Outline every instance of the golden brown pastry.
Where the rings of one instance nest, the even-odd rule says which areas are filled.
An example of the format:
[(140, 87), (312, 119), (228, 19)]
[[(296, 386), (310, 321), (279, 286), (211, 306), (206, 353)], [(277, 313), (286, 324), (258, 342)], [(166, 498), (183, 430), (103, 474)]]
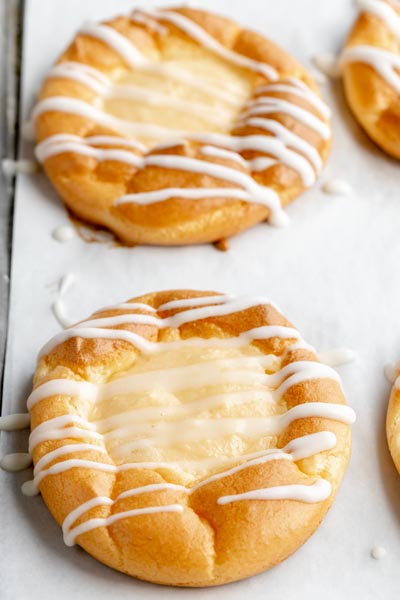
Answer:
[(229, 237), (263, 220), (279, 226), (287, 220), (281, 208), (314, 183), (327, 157), (331, 141), (329, 110), (319, 97), (315, 84), (306, 70), (288, 54), (259, 34), (242, 28), (230, 20), (204, 11), (187, 8), (161, 10), (135, 10), (131, 15), (84, 27), (48, 74), (33, 113), (38, 143), (36, 154), (67, 206), (82, 219), (108, 227), (126, 244), (188, 244), (215, 241)]
[(386, 152), (396, 158), (400, 159), (400, 3), (396, 0), (359, 0), (361, 12), (347, 40), (341, 59), (346, 97), (355, 116), (372, 140)]
[(388, 444), (393, 460), (398, 471), (400, 474), (400, 386), (400, 381), (398, 378), (393, 386), (390, 399), (387, 413), (386, 428)]
[(302, 340), (298, 332), (266, 298), (234, 297), (208, 292), (182, 291), (155, 292), (100, 311), (88, 319), (56, 335), (41, 351), (28, 408), (31, 414), (30, 450), (35, 463), (34, 480), (25, 484), (25, 493), (39, 492), (62, 529), (67, 545), (78, 544), (97, 559), (132, 576), (162, 584), (182, 586), (212, 586), (240, 579), (272, 567), (298, 549), (317, 528), (333, 500), (349, 460), (351, 441), (350, 426), (355, 414), (346, 404), (337, 372), (319, 361), (313, 349)]

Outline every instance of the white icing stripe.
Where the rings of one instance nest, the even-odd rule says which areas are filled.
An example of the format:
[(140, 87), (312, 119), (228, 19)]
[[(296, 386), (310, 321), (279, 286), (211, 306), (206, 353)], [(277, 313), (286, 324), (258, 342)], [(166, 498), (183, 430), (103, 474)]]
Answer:
[(330, 497), (332, 490), (331, 485), (326, 479), (320, 479), (311, 485), (301, 485), (295, 484), (271, 487), (269, 488), (256, 489), (245, 493), (223, 496), (218, 499), (217, 503), (223, 505), (238, 501), (249, 500), (294, 500), (307, 503), (313, 503), (322, 502)]
[(157, 312), (155, 308), (147, 304), (143, 303), (133, 303), (125, 302), (127, 303), (122, 303), (105, 307), (96, 311), (93, 314), (95, 315), (102, 312), (120, 310), (142, 310), (147, 311), (152, 313)]
[(58, 395), (79, 396), (93, 402), (95, 401), (97, 393), (97, 386), (85, 381), (76, 381), (68, 379), (53, 379), (41, 385), (32, 391), (27, 401), (27, 407), (29, 410), (38, 402), (46, 398)]
[(133, 12), (130, 16), (130, 20), (135, 23), (142, 25), (161, 35), (164, 35), (168, 33), (168, 29), (159, 23), (155, 20), (142, 14), (137, 11), (133, 11)]
[(195, 297), (171, 301), (161, 304), (158, 308), (159, 311), (164, 311), (183, 308), (191, 308), (198, 307), (206, 305), (207, 306), (221, 304), (225, 304), (233, 299), (233, 296), (225, 295), (213, 295), (201, 297)]
[[(160, 77), (170, 79), (186, 85), (195, 89), (207, 96), (212, 96), (232, 106), (239, 106), (244, 99), (242, 91), (229, 83), (222, 89), (217, 81), (205, 79), (193, 75), (165, 62), (163, 63), (144, 63), (136, 66), (134, 71), (139, 71)], [(97, 94), (106, 95), (114, 94), (118, 96), (118, 90), (123, 90), (130, 89), (131, 85), (113, 85), (112, 80), (108, 78), (103, 72), (85, 64), (71, 61), (60, 63), (54, 66), (47, 75), (47, 78), (60, 77), (76, 81), (91, 89)], [(141, 92), (146, 92), (143, 88)]]
[(272, 67), (265, 63), (254, 60), (243, 55), (230, 50), (218, 42), (215, 38), (210, 35), (202, 28), (188, 18), (178, 13), (171, 11), (150, 11), (140, 10), (139, 13), (157, 20), (168, 22), (176, 27), (203, 46), (215, 53), (224, 59), (240, 67), (245, 68), (260, 73), (270, 80), (275, 80), (279, 77), (277, 71)]
[[(84, 445), (89, 450), (95, 449), (97, 451), (106, 452), (101, 448), (93, 445), (81, 444), (64, 446), (49, 453), (51, 460), (44, 461), (48, 455), (43, 456), (35, 467), (33, 483), (37, 490), (40, 483), (46, 476), (62, 473), (72, 468), (89, 468), (110, 473), (115, 473), (127, 471), (134, 469), (178, 469), (180, 464), (190, 467), (196, 464), (209, 463), (208, 459), (196, 461), (160, 462), (148, 462), (126, 463), (118, 466), (108, 463), (100, 463), (96, 461), (79, 459), (71, 459), (54, 464), (44, 471), (43, 467), (53, 460), (67, 453), (85, 450)], [(290, 452), (291, 460), (300, 460), (321, 452), (332, 449), (336, 443), (336, 437), (332, 432), (324, 431), (294, 439), (283, 449), (276, 448), (245, 455), (228, 458), (231, 462), (239, 461), (273, 455), (277, 459), (287, 459)], [(203, 485), (207, 481), (222, 478), (230, 474), (231, 468), (202, 481), (191, 489), (194, 491)], [(246, 463), (242, 463), (238, 465), (245, 469)]]
[[(68, 329), (54, 336), (41, 350), (40, 357), (51, 351), (54, 347), (63, 342), (74, 337), (78, 337), (86, 339), (99, 338), (111, 339), (127, 341), (144, 353), (151, 352), (159, 352), (183, 346), (224, 347), (239, 347), (257, 340), (269, 339), (273, 337), (279, 337), (283, 339), (299, 339), (299, 334), (297, 330), (291, 328), (278, 326), (267, 326), (251, 329), (244, 332), (235, 338), (190, 338), (173, 342), (151, 342), (135, 333), (119, 329), (115, 330), (111, 329), (89, 328), (84, 327), (85, 322), (80, 324), (82, 327)], [(314, 349), (301, 339), (297, 345), (301, 348), (306, 348), (312, 350)], [(92, 386), (92, 392), (89, 387), (86, 392), (88, 394), (94, 394), (94, 385), (86, 382), (87, 386)], [(157, 320), (161, 326), (163, 322), (161, 318)], [(291, 346), (290, 349), (296, 349), (297, 344)], [(72, 382), (72, 386), (76, 383), (80, 382)]]
[(102, 454), (108, 454), (106, 449), (99, 445), (87, 443), (75, 443), (73, 444), (66, 444), (44, 454), (36, 463), (34, 469), (34, 476), (36, 476), (47, 466), (54, 460), (63, 456), (67, 454), (74, 454), (78, 452), (98, 452)]
[[(145, 145), (139, 142), (116, 136), (94, 136), (84, 137), (68, 134), (56, 134), (48, 137), (38, 144), (35, 149), (36, 155), (39, 160), (45, 160), (47, 150), (67, 143), (79, 144), (83, 146), (87, 146), (91, 147), (96, 146), (121, 146), (144, 153), (148, 151)], [(98, 150), (102, 150), (102, 148), (95, 148)]]
[(141, 205), (146, 205), (166, 201), (173, 198), (195, 200), (201, 200), (207, 198), (222, 198), (226, 200), (233, 199), (250, 202), (250, 197), (248, 193), (242, 190), (235, 188), (164, 188), (164, 189), (148, 192), (127, 194), (122, 196), (115, 202), (115, 206), (133, 203)]
[[(123, 499), (147, 493), (168, 490), (177, 491), (186, 494), (193, 493), (202, 487), (212, 482), (232, 475), (247, 468), (273, 460), (298, 460), (309, 456), (310, 450), (313, 454), (331, 449), (336, 443), (335, 435), (328, 432), (321, 432), (297, 439), (290, 443), (283, 449), (273, 449), (263, 452), (263, 456), (259, 457), (221, 473), (216, 474), (210, 477), (189, 489), (181, 485), (167, 483), (151, 484), (122, 492), (113, 500), (107, 497), (95, 497), (77, 507), (65, 518), (62, 526), (65, 544), (72, 545), (79, 534), (77, 528), (72, 529), (73, 524), (88, 511), (98, 506), (111, 506)], [(84, 528), (85, 532), (91, 529), (93, 523), (97, 521), (92, 519), (83, 524), (91, 523)], [(295, 491), (290, 487), (291, 493)], [(114, 513), (119, 515), (124, 513)]]
[(107, 149), (97, 148), (80, 143), (70, 142), (44, 144), (38, 144), (35, 149), (35, 157), (42, 163), (50, 157), (64, 153), (73, 153), (89, 157), (94, 158), (98, 161), (116, 161), (136, 167), (140, 167), (142, 163), (142, 158), (131, 152), (118, 149)]
[(80, 505), (67, 516), (64, 520), (62, 526), (64, 537), (67, 537), (69, 531), (72, 526), (83, 514), (96, 507), (102, 505), (112, 505), (116, 503), (120, 500), (124, 499), (145, 493), (150, 493), (155, 491), (170, 490), (178, 491), (186, 493), (188, 489), (183, 486), (169, 483), (164, 483), (160, 484), (151, 484), (125, 491), (120, 494), (113, 500), (107, 497), (95, 497), (88, 501)]
[(88, 66), (82, 63), (65, 62), (57, 64), (52, 68), (46, 76), (47, 79), (56, 78), (66, 78), (77, 82), (89, 88), (98, 94), (104, 94), (110, 81), (99, 71)]
[[(188, 404), (173, 406), (163, 406), (162, 411), (163, 417), (172, 417), (177, 418), (192, 414), (196, 414), (205, 410), (211, 410), (220, 406), (229, 405), (245, 404), (255, 402), (262, 401), (267, 404), (273, 400), (270, 392), (265, 392), (258, 390), (249, 390), (251, 391), (232, 392), (228, 392), (212, 396), (206, 397)], [(146, 408), (138, 408), (120, 413), (95, 422), (96, 430), (104, 435), (111, 431), (113, 431), (120, 425), (125, 425), (128, 418), (134, 418), (135, 423), (157, 420), (160, 418), (160, 406), (151, 406)]]
[[(214, 163), (172, 155), (149, 155), (143, 159), (122, 150), (109, 150), (89, 147), (70, 141), (53, 140), (52, 143), (46, 140), (36, 148), (37, 156), (42, 162), (51, 156), (65, 152), (75, 152), (93, 157), (99, 160), (118, 160), (137, 166), (156, 165), (168, 168), (188, 170), (212, 175), (218, 170), (225, 169), (222, 179), (234, 182), (240, 180), (249, 195), (239, 194), (240, 199), (265, 205), (277, 214), (282, 213), (279, 197), (272, 189), (258, 184), (247, 174)], [(263, 135), (236, 137), (222, 135), (218, 138), (231, 149), (237, 152), (245, 150), (258, 150), (272, 155), (299, 173), (305, 186), (311, 186), (315, 181), (315, 173), (308, 163), (302, 156), (287, 147), (291, 145), (305, 154), (312, 163), (320, 168), (322, 162), (316, 149), (281, 125), (265, 118), (261, 124), (263, 128), (276, 133), (277, 137)], [(117, 131), (125, 130), (133, 134), (152, 136), (167, 135), (171, 134), (171, 130), (141, 123), (126, 122), (106, 113), (83, 101), (66, 97), (52, 97), (39, 102), (33, 112), (34, 119), (48, 111), (60, 111), (88, 118)], [(165, 197), (165, 190), (158, 190), (144, 195), (125, 195), (116, 201), (116, 206), (127, 202), (148, 203), (163, 201), (172, 197), (171, 192)], [(286, 102), (286, 106), (292, 106), (291, 114), (295, 113), (296, 117), (301, 113), (308, 115), (307, 124), (314, 127), (316, 122), (330, 134), (328, 126), (306, 111)], [(261, 105), (252, 107), (246, 114), (276, 112), (270, 105), (264, 109)], [(195, 192), (190, 188), (177, 196), (195, 199)], [(204, 197), (217, 197), (215, 192), (205, 187)], [(245, 119), (251, 126), (256, 120)], [(214, 155), (221, 153), (221, 149), (214, 149)], [(181, 166), (191, 162), (192, 168)], [(228, 196), (238, 198), (237, 192)], [(205, 137), (193, 135), (192, 139)], [(236, 160), (244, 162), (240, 156)], [(200, 161), (202, 170), (198, 171)]]
[[(113, 514), (106, 518), (90, 519), (70, 530), (64, 534), (65, 545), (70, 546), (74, 545), (76, 538), (81, 535), (99, 527), (107, 527), (122, 519), (130, 518), (142, 515), (148, 515), (158, 513), (172, 512), (179, 513), (183, 513), (183, 506), (174, 503), (173, 505), (155, 506), (125, 511)], [(109, 498), (103, 497), (103, 504), (109, 504)]]
[(32, 118), (35, 120), (41, 115), (47, 112), (61, 112), (78, 116), (91, 120), (105, 127), (120, 133), (122, 135), (129, 135), (133, 137), (145, 137), (152, 138), (178, 136), (186, 135), (184, 131), (175, 130), (159, 126), (142, 123), (136, 123), (120, 119), (99, 109), (92, 105), (78, 99), (65, 96), (54, 96), (39, 101), (32, 113)]
[[(86, 437), (94, 439), (103, 440), (102, 435), (94, 431), (95, 428), (85, 419), (76, 415), (66, 414), (44, 421), (32, 431), (29, 440), (29, 452), (32, 453), (36, 446), (44, 441), (68, 438), (77, 438)], [(64, 427), (71, 424), (83, 426), (81, 427)]]
[(397, 71), (400, 70), (400, 56), (377, 47), (364, 45), (350, 47), (345, 49), (340, 58), (340, 63), (341, 67), (349, 63), (364, 63), (370, 66), (400, 95), (400, 76)]
[(382, 0), (358, 0), (358, 4), (361, 10), (373, 14), (383, 21), (384, 25), (389, 28), (392, 33), (398, 38), (400, 39), (400, 16), (393, 6)]
[[(270, 188), (257, 184), (252, 177), (235, 169), (225, 166), (205, 161), (184, 156), (172, 155), (149, 155), (145, 160), (145, 165), (152, 165), (167, 169), (176, 169), (209, 176), (238, 185), (242, 186), (254, 202), (267, 205), (265, 206), (280, 204), (279, 196)], [(278, 142), (274, 137), (273, 142)]]
[(252, 172), (258, 172), (263, 171), (277, 164), (277, 160), (267, 157), (258, 157), (248, 161), (248, 163), (249, 167)]
[(204, 486), (212, 482), (232, 475), (245, 469), (262, 464), (271, 460), (290, 460), (297, 461), (334, 448), (336, 444), (336, 436), (332, 433), (328, 431), (323, 431), (296, 438), (293, 440), (282, 449), (273, 448), (269, 450), (254, 453), (254, 458), (225, 471), (213, 475), (200, 482), (191, 488), (191, 493)]
[(287, 93), (298, 96), (304, 99), (317, 109), (324, 118), (327, 119), (331, 116), (331, 110), (322, 100), (319, 96), (315, 93), (306, 85), (298, 79), (288, 78), (280, 83), (276, 83), (256, 88), (254, 92), (256, 96), (261, 96), (270, 92)]
[[(167, 463), (163, 462), (141, 462), (131, 463), (127, 465), (115, 466), (111, 464), (79, 459), (75, 459), (72, 466), (68, 465), (64, 468), (66, 461), (62, 461), (51, 467), (52, 471), (43, 472), (44, 468), (52, 461), (65, 455), (85, 451), (94, 451), (107, 454), (105, 448), (92, 444), (80, 443), (64, 445), (44, 455), (37, 463), (34, 469), (35, 483), (37, 487), (44, 477), (73, 468), (86, 467), (113, 473), (132, 469), (153, 469), (181, 470), (187, 468), (215, 468), (228, 463), (251, 460), (273, 455), (275, 458), (279, 453), (279, 458), (286, 458), (290, 452), (291, 458), (296, 461), (333, 448), (336, 444), (336, 438), (334, 434), (328, 431), (323, 431), (293, 439), (284, 449), (272, 449), (229, 457), (220, 457), (191, 460), (172, 461)], [(212, 476), (212, 480), (225, 477), (231, 469)], [(203, 480), (192, 489), (193, 491), (205, 484)], [(245, 468), (246, 462), (241, 462), (240, 467)]]
[(279, 98), (265, 97), (260, 97), (248, 103), (249, 109), (241, 116), (242, 120), (249, 116), (263, 114), (269, 114), (282, 113), (290, 116), (317, 132), (322, 138), (326, 140), (330, 138), (331, 134), (329, 125), (305, 109), (299, 106)]
[[(256, 298), (249, 301), (247, 298), (240, 298), (230, 297), (222, 305), (195, 308), (191, 310), (186, 310), (165, 319), (151, 317), (151, 315), (127, 315), (130, 319), (124, 322), (143, 324), (145, 319), (148, 324), (161, 328), (178, 327), (186, 323), (213, 317), (223, 316), (248, 309), (258, 305), (270, 304), (266, 298)], [(144, 352), (166, 347), (163, 343), (159, 344), (150, 342), (144, 338), (132, 332), (121, 330), (106, 330), (98, 328), (88, 328), (88, 321), (83, 321), (78, 326), (61, 332), (52, 338), (41, 350), (39, 356), (46, 354), (57, 345), (73, 337), (92, 338), (112, 338), (125, 340), (131, 343)], [(291, 336), (297, 339), (299, 335), (297, 331), (291, 328), (271, 326), (265, 326), (260, 328), (255, 328), (242, 333), (238, 336), (240, 340), (244, 339), (250, 342), (254, 339), (265, 339), (276, 336), (281, 337)], [(216, 345), (227, 343), (220, 340)], [(159, 310), (166, 310), (164, 307)], [(120, 314), (119, 318), (124, 317)]]
[(244, 186), (245, 190), (238, 190), (226, 188), (217, 188), (213, 189), (207, 188), (170, 188), (139, 194), (128, 194), (121, 197), (115, 202), (116, 206), (127, 203), (151, 204), (151, 203), (164, 201), (174, 197), (181, 198), (200, 199), (208, 197), (222, 197), (227, 199), (234, 198), (266, 206), (270, 211), (269, 221), (273, 224), (280, 225), (286, 223), (287, 218), (281, 207), (279, 196), (274, 190), (256, 183), (249, 175), (228, 167), (200, 160), (177, 156), (150, 155), (146, 159), (145, 164), (172, 169), (180, 169), (201, 174), (205, 174)]
[[(261, 135), (236, 136), (225, 136), (218, 134), (210, 134), (210, 139), (214, 139), (216, 143), (220, 142), (231, 150), (238, 153), (247, 150), (259, 151), (267, 154), (271, 154), (293, 168), (299, 173), (306, 185), (311, 185), (315, 179), (315, 174), (306, 161), (300, 156), (287, 148), (289, 145), (304, 153), (315, 166), (319, 170), (322, 165), (321, 159), (316, 149), (301, 138), (300, 138), (276, 121), (265, 119), (259, 119), (262, 123), (262, 128), (274, 133), (276, 137)], [(207, 134), (197, 136), (199, 140), (205, 140), (207, 144)], [(166, 158), (175, 163), (175, 157), (169, 154)], [(247, 119), (246, 123), (251, 121), (254, 119)], [(207, 165), (212, 163), (204, 163)]]
[(319, 153), (314, 146), (310, 144), (305, 140), (292, 132), (277, 121), (271, 119), (257, 118), (252, 118), (246, 119), (245, 123), (246, 125), (263, 129), (272, 133), (286, 145), (304, 154), (318, 172), (322, 169), (323, 163)]
[(251, 161), (245, 160), (241, 155), (236, 152), (213, 146), (209, 145), (205, 145), (200, 150), (203, 155), (216, 157), (217, 158), (227, 159), (238, 163), (245, 168), (248, 168)]
[(126, 456), (127, 452), (148, 447), (157, 448), (209, 439), (217, 439), (231, 435), (240, 434), (248, 438), (275, 435), (282, 433), (291, 423), (298, 419), (318, 417), (337, 420), (346, 424), (354, 423), (354, 413), (350, 407), (334, 404), (312, 402), (298, 405), (282, 415), (266, 417), (235, 418), (201, 419), (188, 419), (176, 422), (139, 424), (135, 423), (110, 432), (104, 436), (107, 441), (115, 439), (121, 440), (132, 435), (145, 436), (139, 439), (122, 444), (114, 450), (116, 456)]
[(121, 34), (115, 29), (109, 26), (102, 24), (91, 24), (84, 27), (80, 30), (81, 34), (96, 38), (103, 42), (117, 52), (131, 68), (135, 68), (148, 62), (144, 56), (134, 45), (130, 40)]
[[(216, 480), (230, 476), (244, 469), (262, 464), (271, 460), (300, 460), (316, 453), (325, 451), (333, 448), (336, 442), (335, 436), (330, 432), (320, 432), (293, 440), (284, 449), (273, 449), (262, 452), (252, 460), (212, 476), (189, 489), (180, 485), (165, 483), (148, 485), (122, 492), (113, 500), (108, 497), (96, 497), (78, 506), (65, 518), (62, 526), (65, 544), (72, 546), (78, 536), (100, 526), (110, 525), (117, 520), (142, 514), (149, 514), (148, 508), (115, 513), (106, 519), (90, 519), (72, 529), (73, 524), (88, 511), (98, 506), (111, 506), (121, 500), (141, 494), (167, 490), (177, 491), (186, 494), (190, 494), (202, 487)], [(314, 483), (314, 490), (305, 490), (305, 486), (281, 486), (258, 491), (256, 499), (294, 499), (302, 501), (320, 501), (317, 497), (323, 497), (322, 490), (316, 491)], [(245, 494), (218, 498), (218, 504), (225, 504), (232, 501), (248, 499), (254, 491)], [(158, 507), (153, 507), (163, 511), (172, 507), (174, 512), (183, 512), (183, 506), (176, 504)], [(150, 513), (159, 512), (151, 507)]]
[(188, 102), (187, 100), (175, 97), (170, 94), (166, 94), (131, 85), (127, 86), (123, 85), (113, 85), (105, 92), (104, 96), (109, 99), (126, 99), (134, 102), (166, 108), (172, 108), (181, 113), (183, 112), (200, 119), (221, 127), (229, 128), (231, 124), (231, 120), (226, 118), (226, 111), (215, 107), (211, 111), (209, 106), (196, 102)]

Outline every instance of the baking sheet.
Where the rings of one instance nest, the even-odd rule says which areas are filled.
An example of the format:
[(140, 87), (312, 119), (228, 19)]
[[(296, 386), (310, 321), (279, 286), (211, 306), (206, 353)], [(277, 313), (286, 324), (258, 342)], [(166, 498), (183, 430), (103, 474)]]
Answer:
[[(65, 548), (60, 530), (40, 499), (21, 496), (20, 485), (30, 475), (0, 473), (1, 530), (0, 543), (1, 564), (0, 593), (2, 600), (29, 598), (119, 599), (192, 598), (263, 598), (303, 599), (374, 598), (393, 599), (398, 596), (400, 543), (400, 481), (390, 459), (385, 441), (384, 420), (390, 385), (383, 376), (384, 363), (400, 359), (400, 328), (398, 324), (400, 235), (399, 165), (374, 147), (350, 117), (338, 83), (324, 85), (324, 93), (333, 108), (335, 137), (332, 155), (322, 180), (333, 177), (345, 178), (354, 190), (348, 198), (323, 195), (320, 183), (288, 208), (292, 226), (282, 230), (262, 224), (232, 240), (229, 253), (220, 253), (211, 246), (166, 249), (141, 247), (130, 249), (103, 244), (88, 244), (77, 238), (62, 245), (51, 238), (53, 228), (68, 222), (64, 208), (43, 173), (17, 178), (11, 287), (11, 308), (5, 376), (3, 414), (24, 410), (38, 348), (60, 329), (51, 312), (60, 278), (71, 271), (76, 279), (64, 299), (70, 319), (80, 320), (98, 307), (117, 302), (149, 290), (182, 287), (268, 295), (301, 330), (306, 340), (321, 350), (344, 345), (357, 351), (357, 361), (340, 368), (349, 402), (357, 411), (351, 463), (336, 501), (321, 527), (305, 546), (284, 563), (259, 577), (213, 590), (163, 589), (131, 579), (98, 563), (79, 548)], [(227, 14), (264, 32), (307, 64), (313, 54), (338, 49), (355, 13), (351, 0), (282, 0), (278, 2), (255, 0), (200, 0), (197, 5)], [(104, 18), (132, 9), (131, 0), (26, 0), (24, 37), (22, 114), (28, 114), (44, 73), (84, 21)], [(1, 434), (0, 454), (26, 450), (26, 432)], [(385, 546), (386, 558), (375, 562), (369, 554), (375, 545)], [(31, 156), (31, 146), (23, 141), (21, 156)], [(149, 2), (136, 0), (136, 5), (147, 6)]]

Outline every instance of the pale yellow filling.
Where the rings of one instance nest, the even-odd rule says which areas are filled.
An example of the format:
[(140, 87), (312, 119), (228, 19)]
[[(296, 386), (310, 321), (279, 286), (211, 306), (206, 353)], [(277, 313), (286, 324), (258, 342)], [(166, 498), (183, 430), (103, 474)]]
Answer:
[[(173, 72), (183, 73), (192, 78), (198, 83), (198, 87), (190, 85), (187, 81), (180, 81), (166, 73), (162, 74), (152, 73), (139, 67), (134, 70), (121, 69), (114, 74), (114, 84), (125, 87), (134, 86), (149, 92), (149, 97), (153, 94), (164, 94), (168, 100), (164, 106), (155, 105), (149, 102), (118, 97), (118, 89), (113, 96), (102, 98), (99, 107), (108, 113), (121, 119), (133, 122), (162, 126), (171, 129), (171, 138), (176, 137), (175, 132), (180, 130), (186, 132), (209, 132), (228, 133), (244, 104), (249, 97), (254, 84), (255, 74), (231, 64), (198, 44), (168, 35), (168, 42), (163, 45), (160, 58), (152, 57), (153, 64), (162, 64)], [(139, 140), (149, 146), (165, 140), (157, 137), (137, 136)], [(228, 95), (228, 101), (215, 94), (216, 90)], [(178, 101), (176, 107), (169, 106), (174, 100)], [(185, 110), (178, 105), (185, 102)], [(197, 110), (198, 104), (202, 107), (201, 111)]]
[[(113, 381), (146, 373), (145, 380), (141, 379), (141, 391), (132, 391), (135, 383), (131, 384), (129, 393), (112, 396), (96, 403), (90, 412), (89, 417), (105, 435), (105, 442), (108, 452), (117, 464), (132, 462), (167, 462), (180, 463), (175, 480), (187, 484), (235, 464), (227, 459), (260, 451), (276, 446), (276, 435), (244, 435), (239, 432), (226, 435), (224, 428), (225, 419), (254, 417), (259, 418), (285, 413), (286, 404), (273, 398), (271, 385), (254, 381), (265, 373), (276, 372), (280, 367), (280, 359), (274, 356), (268, 359), (253, 346), (240, 348), (222, 348), (184, 347), (139, 357), (134, 367), (124, 373), (120, 373)], [(149, 447), (124, 450), (130, 444), (149, 437), (153, 440)], [(245, 373), (246, 382), (231, 383), (232, 378), (239, 372)], [(217, 400), (215, 406), (203, 406), (212, 397), (223, 395), (221, 403)], [(163, 423), (174, 423), (172, 432), (160, 432)], [(163, 375), (165, 384), (160, 383), (160, 374), (170, 369), (171, 377)], [(191, 369), (187, 370), (188, 366), (195, 366), (196, 380)], [(250, 397), (244, 397), (237, 392), (250, 392)], [(126, 432), (119, 436), (122, 427)], [(140, 431), (129, 431), (129, 427)], [(200, 418), (200, 426), (195, 425)], [(214, 361), (219, 361), (216, 367)]]

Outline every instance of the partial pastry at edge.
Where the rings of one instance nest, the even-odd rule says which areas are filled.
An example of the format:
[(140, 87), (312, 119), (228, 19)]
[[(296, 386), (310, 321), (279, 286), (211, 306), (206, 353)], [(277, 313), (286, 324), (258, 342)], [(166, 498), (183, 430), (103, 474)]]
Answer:
[(359, 0), (360, 14), (347, 40), (341, 58), (346, 98), (353, 113), (366, 132), (378, 146), (393, 157), (400, 159), (400, 3), (396, 0)]
[(160, 10), (136, 10), (129, 16), (84, 27), (48, 74), (33, 113), (37, 135), (36, 154), (66, 204), (82, 219), (108, 227), (125, 243), (174, 245), (215, 241), (229, 237), (263, 220), (279, 225), (287, 220), (282, 208), (314, 183), (326, 160), (331, 141), (330, 114), (308, 72), (288, 54), (259, 34), (242, 28), (231, 20), (200, 10), (176, 8)]
[(31, 415), (30, 451), (35, 463), (33, 489), (38, 490), (63, 531), (66, 544), (77, 543), (97, 559), (132, 576), (165, 585), (212, 586), (247, 577), (278, 564), (302, 545), (318, 526), (332, 503), (350, 456), (352, 412), (345, 402), (339, 377), (333, 369), (319, 362), (314, 350), (266, 298), (225, 296), (214, 292), (180, 291), (152, 293), (97, 312), (92, 317), (56, 335), (41, 351), (32, 392), (27, 404)]
[(400, 473), (400, 382), (398, 377), (393, 386), (388, 407), (386, 423), (386, 430), (389, 449), (398, 472)]

